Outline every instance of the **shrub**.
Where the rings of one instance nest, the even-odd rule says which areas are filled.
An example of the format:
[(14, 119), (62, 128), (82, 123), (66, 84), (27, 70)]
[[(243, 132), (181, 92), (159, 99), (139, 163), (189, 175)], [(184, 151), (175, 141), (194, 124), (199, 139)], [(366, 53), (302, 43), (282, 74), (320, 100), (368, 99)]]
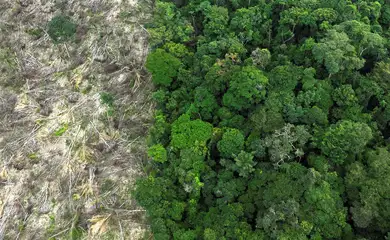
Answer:
[(70, 40), (74, 38), (76, 32), (77, 24), (73, 23), (70, 17), (61, 15), (60, 15), (53, 17), (49, 23), (48, 24), (48, 33), (54, 43), (59, 44), (57, 43), (62, 43)]

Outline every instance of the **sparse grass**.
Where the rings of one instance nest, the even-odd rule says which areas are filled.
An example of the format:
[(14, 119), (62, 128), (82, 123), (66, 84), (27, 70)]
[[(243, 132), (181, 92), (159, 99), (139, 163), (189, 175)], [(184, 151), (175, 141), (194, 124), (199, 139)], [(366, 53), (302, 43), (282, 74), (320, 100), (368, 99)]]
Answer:
[(100, 98), (102, 103), (108, 105), (109, 107), (113, 107), (114, 103), (114, 96), (112, 94), (104, 92), (103, 92), (101, 93), (100, 94)]
[(80, 227), (79, 226), (80, 215), (77, 213), (76, 213), (73, 218), (72, 221), (72, 225), (69, 231), (69, 240), (77, 240), (82, 239), (82, 238), (84, 234), (84, 230)]
[(81, 93), (85, 95), (86, 94), (88, 94), (92, 89), (92, 85), (89, 84), (88, 86), (81, 90)]
[(36, 38), (40, 38), (44, 35), (44, 31), (40, 28), (33, 28), (26, 30), (26, 34), (27, 33), (32, 36)]
[(121, 20), (125, 20), (133, 15), (131, 12), (122, 11), (119, 13), (119, 17)]
[(62, 136), (68, 129), (68, 123), (64, 123), (61, 127), (54, 132), (54, 135), (60, 137), (58, 136)]
[(39, 163), (39, 157), (38, 153), (34, 153), (36, 152), (28, 154), (28, 156), (27, 156), (32, 164), (36, 164)]
[(106, 105), (107, 105), (108, 109), (107, 110), (107, 116), (111, 117), (113, 116), (115, 111), (114, 104), (114, 96), (112, 94), (104, 92), (100, 93), (100, 98), (102, 103)]
[(112, 190), (115, 186), (115, 182), (110, 179), (105, 179), (102, 185), (101, 184), (101, 189), (100, 189), (102, 193), (103, 194), (104, 194)]
[(25, 229), (25, 223), (21, 220), (19, 220), (18, 227), (18, 231), (21, 232)]
[(78, 158), (80, 162), (89, 163), (93, 162), (93, 150), (88, 147), (85, 143), (81, 143), (79, 147), (78, 147), (76, 151), (76, 155)]
[[(56, 222), (55, 217), (54, 215), (49, 215), (49, 227), (48, 225), (46, 232), (47, 230), (47, 233), (49, 236), (55, 233), (56, 226)], [(51, 238), (50, 236), (49, 240), (55, 240), (55, 238)]]
[(10, 48), (6, 48), (4, 49), (0, 49), (0, 63), (5, 64), (5, 66), (12, 69), (16, 69), (17, 66), (15, 58), (15, 55)]

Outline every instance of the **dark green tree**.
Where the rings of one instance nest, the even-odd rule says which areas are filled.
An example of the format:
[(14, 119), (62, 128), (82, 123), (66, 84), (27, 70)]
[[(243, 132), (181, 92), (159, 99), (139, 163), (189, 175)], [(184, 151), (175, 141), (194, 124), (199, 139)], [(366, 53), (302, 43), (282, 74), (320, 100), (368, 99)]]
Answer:
[(353, 122), (346, 120), (342, 120), (337, 123), (332, 125), (322, 134), (316, 139), (318, 147), (321, 149), (322, 153), (329, 157), (334, 163), (339, 164), (343, 164), (346, 159), (349, 155), (355, 155), (359, 153), (363, 152), (364, 148), (368, 142), (373, 136), (371, 128), (367, 124), (363, 123), (359, 123)]
[(390, 4), (383, 0), (326, 0), (272, 0), (157, 0), (151, 22), (146, 24), (151, 48), (146, 64), (156, 88), (152, 95), (157, 107), (154, 121), (149, 131), (149, 145), (145, 176), (139, 180), (133, 195), (141, 206), (146, 209), (154, 239), (260, 240), (385, 239), (390, 231), (389, 178), (390, 96), (390, 59), (388, 55), (390, 31)]
[(375, 150), (370, 150), (365, 153), (361, 161), (353, 163), (347, 167), (346, 184), (349, 200), (352, 205), (350, 209), (355, 226), (365, 229), (368, 231), (379, 231), (384, 234), (388, 232), (390, 228), (390, 204), (387, 197), (390, 193), (389, 183), (390, 169), (390, 152), (384, 148), (379, 148)]
[(222, 136), (222, 138), (218, 143), (218, 149), (222, 157), (228, 158), (232, 158), (237, 155), (244, 149), (244, 145), (245, 139), (242, 133), (237, 129), (227, 129)]

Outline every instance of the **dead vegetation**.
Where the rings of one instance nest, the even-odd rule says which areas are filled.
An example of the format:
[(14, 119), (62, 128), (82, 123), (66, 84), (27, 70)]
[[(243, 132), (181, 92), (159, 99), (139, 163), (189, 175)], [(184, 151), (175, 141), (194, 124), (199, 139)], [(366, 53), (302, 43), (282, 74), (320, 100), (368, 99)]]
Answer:
[[(145, 138), (153, 112), (153, 105), (150, 100), (151, 84), (143, 66), (148, 49), (147, 42), (148, 34), (142, 26), (152, 3), (120, 0), (112, 1), (53, 1), (6, 0), (0, 3), (0, 131), (0, 239), (140, 239), (148, 228), (144, 220), (144, 213), (131, 198), (130, 192), (135, 180), (143, 171), (142, 160), (145, 156)], [(58, 14), (67, 14), (78, 24), (75, 41), (54, 45), (46, 31), (47, 22)], [(113, 103), (109, 106), (101, 100), (102, 92), (112, 95)]]

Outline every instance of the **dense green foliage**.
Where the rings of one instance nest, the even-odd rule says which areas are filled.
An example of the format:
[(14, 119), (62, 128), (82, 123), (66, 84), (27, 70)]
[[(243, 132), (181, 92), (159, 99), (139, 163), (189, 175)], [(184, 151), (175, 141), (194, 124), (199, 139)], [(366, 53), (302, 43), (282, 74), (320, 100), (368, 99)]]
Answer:
[(55, 43), (62, 43), (72, 39), (75, 35), (77, 27), (78, 26), (74, 23), (73, 23), (70, 17), (61, 15), (60, 15), (53, 17), (49, 23), (48, 24), (48, 29), (47, 31), (50, 37), (53, 41)]
[(138, 202), (147, 210), (154, 238), (158, 240), (225, 239), (257, 240), (386, 239), (390, 233), (390, 61), (388, 54), (390, 46), (390, 3), (386, 1), (356, 0), (303, 0), (250, 0), (193, 0), (169, 1), (156, 1), (154, 20), (147, 26), (150, 34), (152, 50), (145, 65), (151, 73), (157, 89), (153, 95), (158, 107), (154, 126), (150, 129), (147, 176), (138, 181), (134, 194)]

